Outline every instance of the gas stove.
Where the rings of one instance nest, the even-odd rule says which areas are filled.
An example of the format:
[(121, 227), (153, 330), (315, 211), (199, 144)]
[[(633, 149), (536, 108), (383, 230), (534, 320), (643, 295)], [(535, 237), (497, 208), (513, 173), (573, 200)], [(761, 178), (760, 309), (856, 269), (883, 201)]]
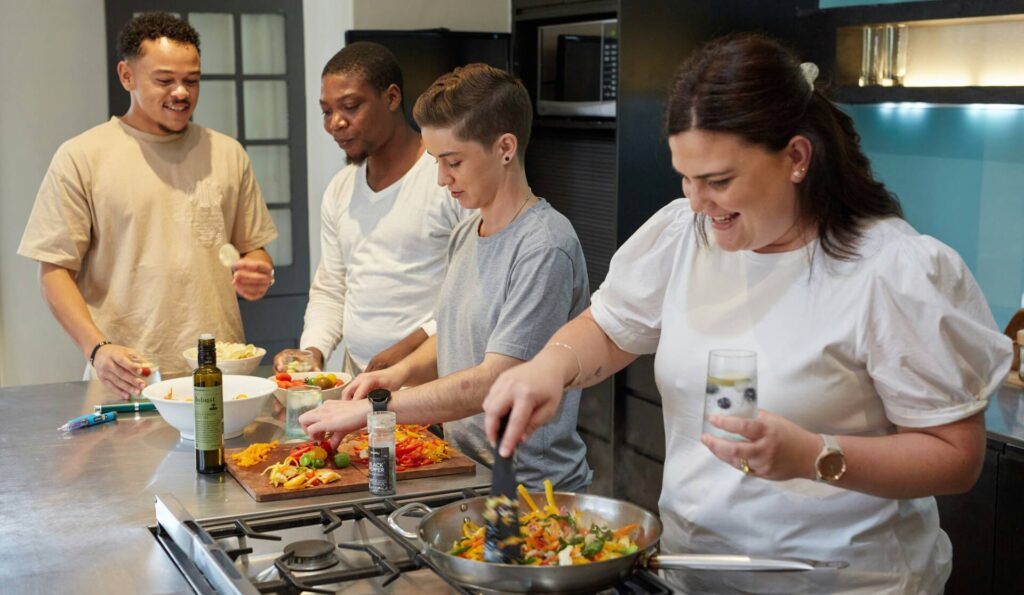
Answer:
[[(461, 585), (433, 564), (417, 542), (406, 540), (387, 525), (387, 515), (408, 502), (423, 502), (434, 509), (454, 501), (488, 494), (489, 485), (383, 498), (369, 498), (324, 506), (312, 506), (196, 521), (171, 494), (156, 496), (157, 524), (148, 528), (198, 594), (317, 593), (374, 594), (389, 593), (481, 594), (493, 592), (479, 586)], [(649, 571), (639, 570), (605, 592), (615, 594), (672, 593), (671, 589)]]

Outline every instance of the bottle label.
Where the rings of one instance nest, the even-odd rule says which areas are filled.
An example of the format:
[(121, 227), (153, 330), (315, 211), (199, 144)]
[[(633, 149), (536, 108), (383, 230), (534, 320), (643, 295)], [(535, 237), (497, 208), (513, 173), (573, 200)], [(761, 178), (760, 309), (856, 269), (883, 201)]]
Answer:
[(200, 450), (217, 450), (223, 447), (223, 403), (222, 386), (214, 387), (194, 387), (195, 435), (195, 449)]
[(369, 491), (374, 494), (385, 495), (395, 493), (395, 463), (392, 457), (392, 449), (388, 447), (369, 447), (368, 476)]

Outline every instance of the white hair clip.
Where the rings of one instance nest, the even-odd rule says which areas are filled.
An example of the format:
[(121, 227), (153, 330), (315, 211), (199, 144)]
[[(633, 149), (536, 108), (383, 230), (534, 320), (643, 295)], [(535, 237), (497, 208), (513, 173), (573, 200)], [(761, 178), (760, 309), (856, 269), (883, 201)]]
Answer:
[(813, 62), (805, 62), (800, 64), (800, 69), (803, 76), (809, 85), (812, 92), (814, 89), (814, 83), (819, 73), (819, 69)]

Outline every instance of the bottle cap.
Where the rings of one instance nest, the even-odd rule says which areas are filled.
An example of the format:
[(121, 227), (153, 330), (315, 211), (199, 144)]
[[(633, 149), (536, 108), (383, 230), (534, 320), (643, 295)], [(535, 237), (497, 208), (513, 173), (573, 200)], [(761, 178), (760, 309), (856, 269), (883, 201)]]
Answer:
[(375, 430), (382, 430), (386, 431), (393, 430), (396, 424), (396, 413), (388, 411), (370, 413), (367, 416), (367, 430), (372, 433)]
[(214, 339), (214, 335), (210, 333), (203, 333), (199, 335), (199, 340), (212, 340)]

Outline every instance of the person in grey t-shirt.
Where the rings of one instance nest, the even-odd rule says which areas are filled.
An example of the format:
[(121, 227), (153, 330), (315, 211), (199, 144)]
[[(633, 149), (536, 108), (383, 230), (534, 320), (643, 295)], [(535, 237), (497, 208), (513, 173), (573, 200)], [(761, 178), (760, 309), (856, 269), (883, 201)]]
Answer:
[[(455, 447), (488, 466), (494, 459), (485, 435), (481, 404), (497, 374), (533, 357), (545, 347), (554, 331), (583, 311), (589, 303), (589, 287), (582, 249), (570, 222), (529, 189), (522, 163), (533, 117), (528, 92), (512, 74), (481, 64), (472, 64), (440, 77), (419, 99), (413, 111), (429, 153), (439, 159), (438, 183), (446, 187), (462, 206), (477, 212), (455, 227), (449, 247), (448, 268), (436, 311), (437, 334), (393, 367), (360, 375), (344, 390), (342, 400), (329, 401), (302, 416), (301, 422), (309, 435), (319, 437), (330, 431), (335, 445), (345, 433), (363, 426), (371, 408), (365, 397), (371, 389), (382, 387), (392, 390), (413, 386), (394, 395), (387, 408), (397, 414), (399, 423), (445, 423), (445, 436)], [(581, 490), (590, 484), (592, 473), (585, 459), (586, 448), (576, 429), (580, 390), (568, 392), (555, 418), (530, 436), (518, 449), (518, 479), (530, 489), (540, 489), (547, 478), (560, 490)]]

